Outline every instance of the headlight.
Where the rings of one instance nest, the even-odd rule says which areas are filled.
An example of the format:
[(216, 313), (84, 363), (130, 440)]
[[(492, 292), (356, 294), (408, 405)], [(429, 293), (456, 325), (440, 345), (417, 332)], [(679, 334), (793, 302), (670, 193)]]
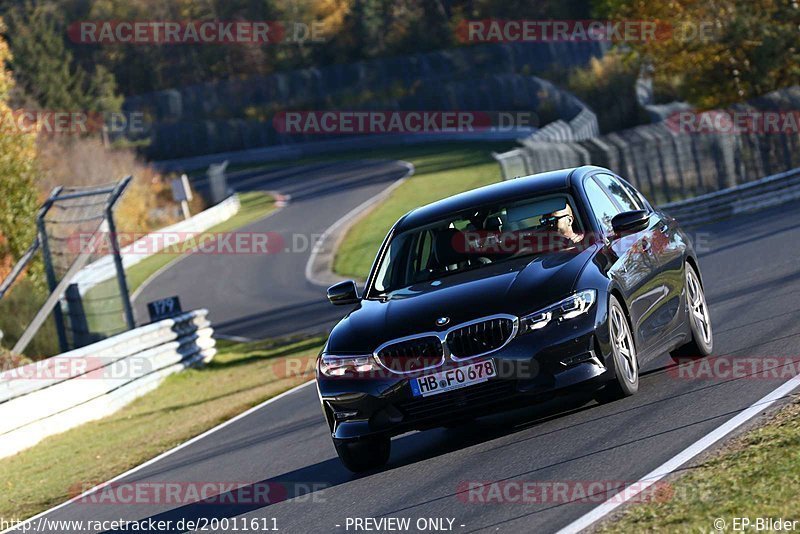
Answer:
[(568, 320), (579, 316), (588, 312), (596, 300), (596, 290), (590, 289), (581, 291), (561, 301), (534, 313), (525, 316), (520, 319), (520, 334), (526, 333), (543, 328), (555, 320), (560, 321)]
[(372, 355), (339, 355), (323, 354), (320, 363), (320, 370), (325, 376), (339, 377), (348, 374), (366, 373), (378, 369), (377, 365)]

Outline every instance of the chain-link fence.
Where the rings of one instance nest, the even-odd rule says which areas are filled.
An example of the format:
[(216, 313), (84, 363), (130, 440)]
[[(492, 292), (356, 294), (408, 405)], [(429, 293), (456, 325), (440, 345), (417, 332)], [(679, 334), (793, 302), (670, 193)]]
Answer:
[[(14, 353), (22, 353), (47, 319), (52, 316), (61, 352), (88, 344), (135, 326), (124, 272), (119, 254), (113, 212), (116, 203), (130, 182), (129, 177), (119, 182), (87, 187), (56, 187), (41, 208), (37, 217), (37, 237), (28, 253), (22, 257), (7, 279), (0, 284), (0, 299), (4, 296), (15, 280), (40, 250), (50, 294), (16, 341), (13, 349)], [(84, 266), (109, 254), (113, 256), (117, 267), (117, 278), (86, 290), (72, 280)]]

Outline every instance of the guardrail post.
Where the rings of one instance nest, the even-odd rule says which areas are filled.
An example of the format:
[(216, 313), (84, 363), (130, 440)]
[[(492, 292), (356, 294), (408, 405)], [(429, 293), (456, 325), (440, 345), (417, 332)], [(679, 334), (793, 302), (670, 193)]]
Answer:
[(209, 190), (212, 204), (216, 205), (229, 196), (226, 176), (225, 171), (230, 161), (226, 160), (224, 162), (217, 164), (211, 164), (207, 170), (207, 174), (209, 185)]
[(116, 202), (131, 180), (133, 176), (128, 176), (117, 184), (108, 201), (106, 207), (106, 218), (109, 229), (109, 236), (116, 272), (117, 279), (127, 327), (131, 329), (135, 328), (135, 320), (132, 307), (119, 245), (117, 237), (117, 232), (113, 214), (113, 209)]
[[(37, 228), (39, 236), (39, 241), (42, 251), (47, 282), (50, 292), (54, 291), (57, 285), (57, 281), (55, 271), (52, 263), (52, 259), (45, 224), (44, 218), (52, 205), (54, 199), (60, 194), (62, 187), (59, 186), (53, 189), (50, 196), (45, 203), (37, 215)], [(60, 351), (65, 352), (69, 350), (69, 345), (66, 332), (62, 310), (60, 305), (56, 305), (53, 309), (53, 316), (55, 324)]]
[(80, 348), (92, 343), (91, 335), (81, 297), (78, 284), (73, 283), (68, 286), (65, 292), (65, 298), (67, 302), (67, 306), (69, 319), (73, 336), (73, 348)]

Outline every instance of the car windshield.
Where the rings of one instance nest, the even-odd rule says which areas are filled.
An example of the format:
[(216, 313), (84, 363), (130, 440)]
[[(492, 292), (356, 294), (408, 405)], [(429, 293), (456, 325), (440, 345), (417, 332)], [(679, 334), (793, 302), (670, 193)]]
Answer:
[(488, 206), (456, 214), (439, 222), (401, 232), (391, 240), (378, 266), (372, 285), (371, 296), (382, 296), (396, 290), (515, 258), (536, 255), (576, 247), (582, 237), (583, 227), (571, 197), (564, 193), (500, 205)]

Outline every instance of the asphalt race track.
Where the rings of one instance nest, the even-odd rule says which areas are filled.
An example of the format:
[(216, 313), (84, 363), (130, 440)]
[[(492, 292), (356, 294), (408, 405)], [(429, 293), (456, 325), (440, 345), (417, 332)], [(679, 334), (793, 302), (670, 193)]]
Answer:
[[(339, 464), (324, 424), (313, 385), (306, 386), (118, 481), (118, 483), (227, 481), (272, 487), (289, 498), (270, 504), (121, 504), (73, 503), (46, 515), (49, 520), (90, 519), (166, 520), (228, 518), (266, 518), (283, 532), (346, 532), (347, 518), (411, 517), (412, 533), (418, 518), (452, 518), (454, 532), (554, 532), (597, 505), (589, 502), (473, 503), (462, 490), (466, 481), (635, 481), (781, 384), (785, 379), (683, 379), (666, 354), (644, 369), (637, 396), (601, 406), (588, 399), (565, 399), (478, 421), (468, 427), (408, 434), (395, 439), (389, 467), (363, 476), (352, 475)], [(705, 227), (695, 232), (715, 330), (716, 354), (755, 358), (797, 355), (800, 339), (800, 264), (794, 244), (800, 240), (800, 206), (791, 205)], [(302, 273), (300, 254), (262, 259), (219, 258), (219, 271), (205, 276), (190, 257), (151, 286), (153, 295), (180, 292), (186, 306), (208, 305), (212, 296), (221, 300), (210, 305), (216, 321), (244, 316), (245, 326), (225, 326), (224, 330), (242, 335), (277, 332), (295, 326), (325, 322), (329, 317), (316, 303), (322, 300), (322, 290), (304, 283), (290, 286)], [(280, 231), (321, 218), (328, 224), (347, 209), (334, 198), (352, 200), (353, 205), (396, 178), (388, 167), (376, 167), (381, 179), (364, 179), (370, 186), (296, 200), (293, 207), (308, 206), (295, 214), (290, 209), (253, 226)], [(323, 231), (324, 225), (307, 224), (308, 231)], [(292, 185), (292, 177), (283, 177), (281, 184)], [(239, 313), (238, 302), (248, 303)]]
[(193, 254), (182, 258), (145, 285), (134, 301), (138, 322), (147, 322), (146, 302), (178, 294), (184, 309), (208, 308), (210, 320), (218, 334), (258, 339), (302, 332), (324, 332), (343, 315), (342, 310), (334, 308), (327, 301), (324, 289), (307, 281), (304, 273), (314, 240), (339, 219), (407, 173), (407, 167), (396, 162), (364, 161), (330, 163), (240, 174), (228, 184), (237, 191), (254, 190), (276, 191), (292, 197), (289, 205), (268, 217), (237, 230), (242, 233), (261, 233), (270, 232), (270, 236), (279, 236), (280, 250), (270, 254)]

